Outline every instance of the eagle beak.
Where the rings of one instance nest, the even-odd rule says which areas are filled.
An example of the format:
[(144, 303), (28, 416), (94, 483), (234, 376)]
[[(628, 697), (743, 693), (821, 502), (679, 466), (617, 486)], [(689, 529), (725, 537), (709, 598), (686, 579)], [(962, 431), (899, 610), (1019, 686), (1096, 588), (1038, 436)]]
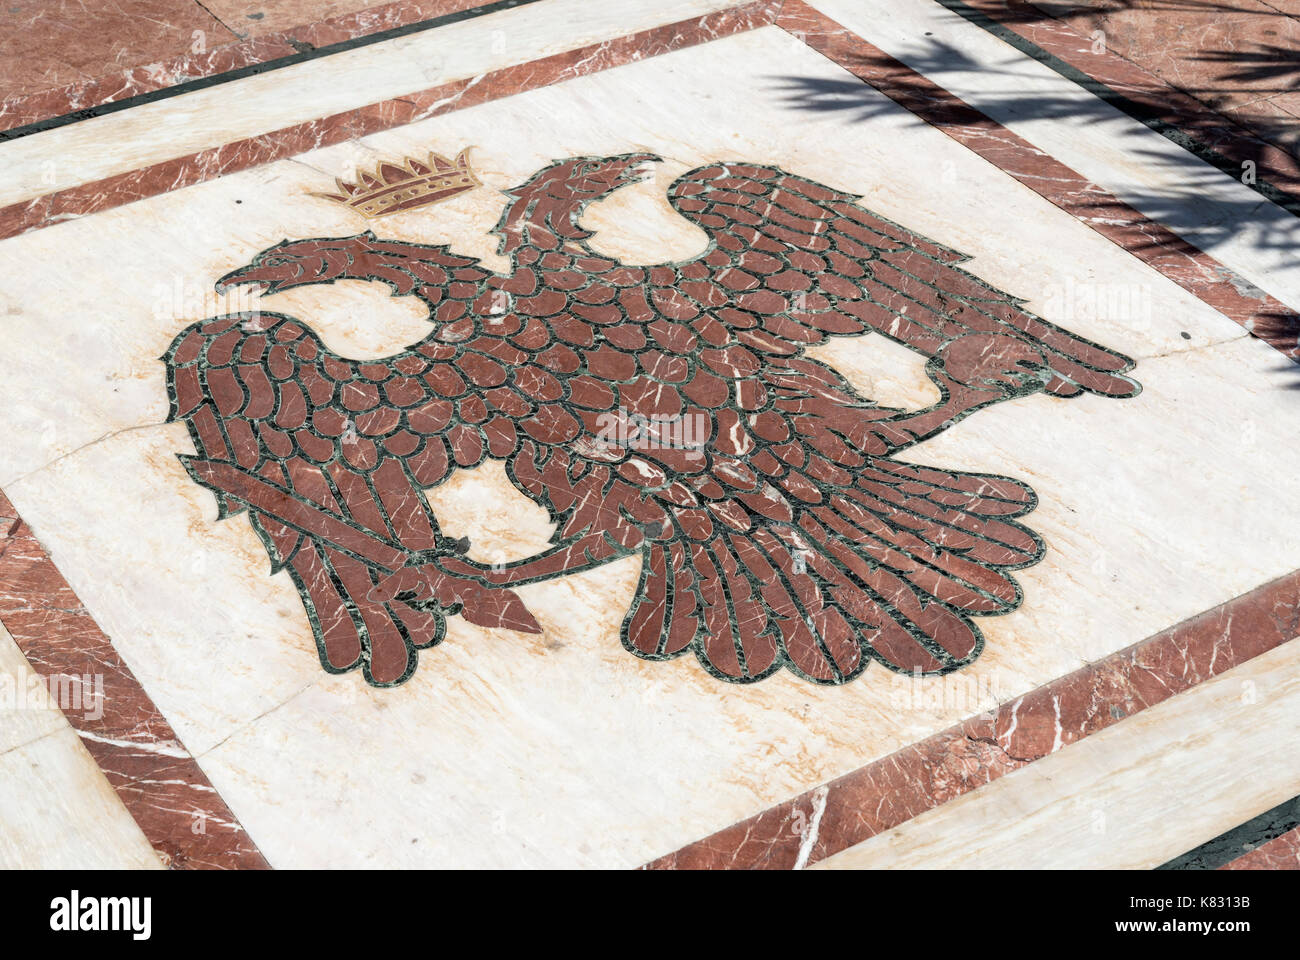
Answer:
[(663, 162), (661, 157), (653, 154), (643, 153), (630, 155), (625, 158), (626, 166), (622, 175), (625, 182), (630, 183), (642, 182), (652, 177), (654, 173), (652, 164)]
[(235, 286), (256, 284), (264, 288), (264, 293), (273, 293), (297, 278), (300, 272), (295, 264), (285, 261), (260, 264), (255, 262), (235, 270), (220, 278), (216, 285), (216, 293), (223, 294)]

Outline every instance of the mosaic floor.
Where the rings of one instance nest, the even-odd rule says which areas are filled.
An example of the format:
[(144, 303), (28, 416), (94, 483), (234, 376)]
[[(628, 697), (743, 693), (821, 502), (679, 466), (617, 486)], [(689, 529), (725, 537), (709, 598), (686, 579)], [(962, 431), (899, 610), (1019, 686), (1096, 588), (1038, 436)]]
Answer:
[(1075, 4), (974, 0), (661, 0), (253, 4), (139, 0), (89, 25), (81, 4), (19, 3), (23, 33), (0, 33), (0, 411), (0, 867), (763, 867), (1300, 868), (1300, 769), (1290, 742), (1300, 720), (1300, 447), (1300, 173), (1285, 56), (1298, 14), (1243, 0), (1224, 43), (1248, 58), (1214, 57), (1197, 2), (1175, 23)]

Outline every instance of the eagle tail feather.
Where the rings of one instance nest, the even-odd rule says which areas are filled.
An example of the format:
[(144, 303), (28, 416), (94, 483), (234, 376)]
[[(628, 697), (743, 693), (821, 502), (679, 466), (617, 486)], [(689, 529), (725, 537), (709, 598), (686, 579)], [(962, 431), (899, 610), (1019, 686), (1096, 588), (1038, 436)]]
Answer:
[(984, 642), (973, 617), (1009, 612), (1021, 603), (1022, 593), (1010, 571), (1035, 563), (1045, 550), (1041, 538), (1013, 519), (1032, 510), (1037, 501), (1028, 485), (1001, 476), (948, 471), (888, 460), (873, 460), (852, 485), (826, 494), (820, 502), (801, 504), (788, 520), (749, 513), (749, 530), (717, 525), (707, 537), (678, 531), (674, 539), (646, 543), (638, 595), (622, 627), (625, 648), (645, 659), (670, 659), (692, 648), (709, 673), (732, 682), (753, 683), (784, 667), (814, 682), (839, 685), (856, 677), (873, 659), (896, 671), (931, 675), (947, 673), (977, 658)]

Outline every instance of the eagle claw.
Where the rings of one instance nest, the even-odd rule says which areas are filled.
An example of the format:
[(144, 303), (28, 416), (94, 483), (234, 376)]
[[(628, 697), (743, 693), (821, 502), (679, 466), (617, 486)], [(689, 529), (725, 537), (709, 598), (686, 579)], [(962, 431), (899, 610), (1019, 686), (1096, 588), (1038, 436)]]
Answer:
[(434, 557), (426, 562), (416, 562), (400, 568), (370, 590), (367, 599), (377, 604), (397, 600), (417, 609), (427, 610), (433, 607), (445, 615), (460, 614), (464, 619), (479, 626), (508, 629), (528, 633), (541, 633), (542, 629), (522, 600), (513, 590), (488, 584), (480, 580), (450, 573), (443, 569), (438, 558)]
[(973, 333), (960, 337), (945, 344), (937, 356), (944, 372), (956, 382), (976, 390), (999, 390), (1009, 397), (1020, 396), (1041, 391), (1051, 376), (1051, 371), (1041, 351), (1031, 343), (1016, 337), (991, 333)]

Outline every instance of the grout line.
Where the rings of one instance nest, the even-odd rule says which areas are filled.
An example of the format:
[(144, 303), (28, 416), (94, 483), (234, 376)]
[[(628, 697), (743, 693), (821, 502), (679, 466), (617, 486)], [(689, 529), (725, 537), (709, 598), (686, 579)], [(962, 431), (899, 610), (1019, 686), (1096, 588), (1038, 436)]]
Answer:
[(200, 0), (194, 0), (195, 4), (207, 14), (215, 22), (230, 32), (235, 41), (247, 39), (247, 36), (238, 32), (232, 25), (228, 24), (218, 16)]
[(1248, 284), (1259, 296), (1242, 290), (1243, 279), (1192, 242), (1142, 213), (927, 77), (803, 2), (790, 2), (777, 26), (798, 30), (804, 42), (927, 123), (941, 131), (1239, 325), (1293, 361), (1300, 363), (1300, 315), (1271, 295)]
[(65, 732), (65, 728), (61, 727), (56, 727), (52, 729), (21, 742), (6, 748), (0, 751), (0, 758), (4, 757), (16, 752), (23, 750), (49, 738)]
[(233, 43), (246, 38), (214, 13), (200, 0), (194, 0), (195, 4), (201, 9), (217, 24), (229, 32), (232, 38), (227, 42)]
[(114, 429), (97, 437), (90, 439), (18, 476), (5, 479), (0, 484), (1, 488), (11, 488), (77, 454), (123, 434), (168, 425), (166, 421), (156, 421), (140, 424), (132, 424)]

